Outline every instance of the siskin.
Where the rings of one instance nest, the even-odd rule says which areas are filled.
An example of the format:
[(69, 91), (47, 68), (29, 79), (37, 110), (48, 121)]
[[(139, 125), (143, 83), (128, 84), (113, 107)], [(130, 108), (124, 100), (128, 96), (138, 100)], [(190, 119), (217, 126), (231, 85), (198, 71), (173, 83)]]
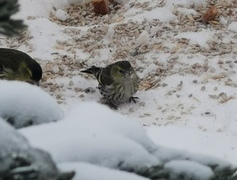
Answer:
[(98, 88), (102, 96), (107, 100), (109, 104), (112, 108), (117, 109), (118, 104), (124, 102), (128, 100), (131, 102), (131, 100), (136, 103), (135, 99), (138, 99), (138, 97), (133, 97), (133, 95), (137, 92), (139, 84), (139, 79), (134, 69), (128, 61), (118, 61), (104, 68), (100, 67), (93, 66), (88, 69), (82, 71), (80, 72), (91, 74), (93, 74), (96, 78), (98, 82), (99, 83)]
[(33, 59), (30, 56), (23, 52), (17, 50), (4, 48), (0, 48), (0, 79), (11, 80), (16, 80), (28, 82), (32, 84), (40, 85), (39, 84), (39, 80), (41, 79), (42, 75), (42, 69), (40, 65)]

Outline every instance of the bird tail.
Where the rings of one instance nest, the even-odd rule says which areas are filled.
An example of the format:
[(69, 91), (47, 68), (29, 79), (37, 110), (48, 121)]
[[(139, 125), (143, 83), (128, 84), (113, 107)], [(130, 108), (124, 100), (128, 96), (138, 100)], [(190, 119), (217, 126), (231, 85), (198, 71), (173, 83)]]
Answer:
[(85, 70), (82, 70), (81, 72), (89, 74), (93, 74), (93, 75), (97, 76), (97, 75), (101, 70), (101, 68), (94, 66), (91, 67)]

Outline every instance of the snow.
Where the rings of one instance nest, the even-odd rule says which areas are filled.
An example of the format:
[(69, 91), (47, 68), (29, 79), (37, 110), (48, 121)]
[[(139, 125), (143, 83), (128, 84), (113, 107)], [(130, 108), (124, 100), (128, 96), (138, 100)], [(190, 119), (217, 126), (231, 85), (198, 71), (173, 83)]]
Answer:
[(147, 31), (143, 31), (137, 39), (136, 41), (137, 45), (148, 45), (149, 43), (149, 35)]
[(0, 108), (0, 116), (6, 120), (13, 123), (13, 127), (20, 128), (31, 125), (35, 125), (59, 120), (63, 117), (63, 113), (61, 109), (58, 105), (54, 98), (38, 87), (31, 85), (27, 83), (15, 81), (10, 81), (0, 80), (0, 103), (1, 101)]
[[(231, 136), (227, 133), (217, 133), (203, 132), (194, 128), (187, 128), (180, 126), (168, 125), (170, 126), (159, 127), (155, 127), (155, 126), (147, 128), (149, 137), (154, 140), (155, 143), (163, 145), (167, 147), (172, 148), (183, 150), (189, 150), (193, 152), (205, 154), (209, 154), (211, 151), (213, 156), (218, 157), (222, 159), (226, 159), (226, 160), (235, 164), (237, 157), (236, 153), (237, 145), (235, 142), (236, 138)], [(159, 137), (166, 137), (164, 138), (157, 138)]]
[[(50, 58), (49, 59), (49, 54), (51, 54), (54, 52), (55, 52), (54, 42), (58, 40), (58, 38), (56, 34), (61, 33), (62, 29), (58, 29), (56, 24), (51, 23), (48, 19), (45, 18), (41, 18), (36, 21), (33, 21), (29, 23), (32, 24), (29, 28), (29, 31), (33, 34), (31, 35), (38, 38), (31, 39), (30, 42), (31, 43), (33, 44), (33, 49), (37, 49), (37, 52), (39, 53), (32, 53), (32, 57), (39, 57), (39, 56), (44, 60), (52, 60), (53, 56)], [(44, 27), (40, 26), (40, 24), (44, 24)], [(45, 38), (40, 38), (43, 37)]]
[[(40, 87), (55, 98), (61, 96), (60, 105), (56, 104), (54, 99), (46, 94), (38, 88), (26, 84), (15, 88), (3, 87), (0, 81), (0, 101), (3, 97), (2, 90), (15, 102), (19, 100), (19, 107), (32, 108), (39, 104), (40, 108), (33, 108), (45, 120), (36, 123), (43, 123), (62, 118), (60, 107), (64, 112), (66, 118), (55, 123), (49, 123), (25, 128), (19, 131), (25, 135), (32, 145), (49, 151), (57, 163), (66, 163), (67, 169), (75, 168), (78, 173), (75, 179), (83, 177), (90, 179), (98, 179), (92, 174), (87, 174), (85, 170), (94, 169), (103, 180), (103, 173), (114, 174), (118, 171), (107, 169), (107, 167), (116, 168), (119, 162), (123, 161), (127, 167), (137, 165), (166, 163), (166, 167), (171, 169), (178, 173), (183, 171), (186, 166), (192, 165), (190, 171), (197, 168), (201, 168), (207, 178), (210, 174), (205, 164), (218, 162), (220, 166), (227, 166), (231, 163), (236, 165), (237, 160), (236, 151), (237, 128), (236, 95), (236, 62), (237, 54), (236, 39), (237, 25), (231, 16), (221, 16), (225, 13), (224, 9), (220, 18), (221, 26), (204, 25), (201, 21), (190, 25), (191, 30), (182, 29), (186, 24), (178, 26), (180, 15), (174, 15), (176, 11), (184, 15), (192, 16), (200, 13), (192, 7), (203, 5), (204, 0), (168, 0), (163, 2), (155, 0), (146, 1), (140, 0), (119, 0), (125, 5), (120, 9), (125, 9), (122, 18), (116, 14), (112, 17), (112, 23), (108, 25), (97, 19), (97, 23), (68, 26), (52, 20), (52, 15), (58, 19), (67, 21), (68, 16), (63, 14), (70, 3), (84, 3), (84, 0), (19, 0), (22, 9), (15, 17), (24, 19), (28, 27), (29, 39), (26, 44), (12, 40), (19, 50), (26, 52), (38, 61), (44, 68), (47, 61), (54, 63), (58, 61), (62, 64), (54, 66), (51, 70), (56, 74), (65, 73), (71, 70), (67, 76), (61, 75), (46, 78), (43, 83), (49, 83), (58, 84), (57, 89), (53, 92), (48, 88)], [(138, 41), (136, 45), (148, 45), (150, 51), (135, 57), (129, 57), (139, 76), (145, 80), (154, 79), (159, 81), (158, 86), (147, 90), (137, 91), (136, 96), (140, 98), (138, 103), (124, 104), (120, 106), (115, 114), (105, 107), (85, 102), (94, 101), (99, 102), (101, 96), (96, 88), (97, 84), (94, 78), (90, 78), (80, 73), (80, 69), (93, 65), (104, 66), (115, 61), (124, 59), (114, 58), (115, 53), (131, 45), (128, 36), (117, 40), (122, 43), (116, 46), (111, 42), (116, 40), (115, 26), (127, 22), (140, 23), (144, 22), (142, 31), (136, 36), (130, 38)], [(108, 28), (108, 33), (103, 36), (102, 40), (89, 39), (82, 42), (81, 37), (87, 34), (88, 29), (92, 29), (99, 26)], [(143, 3), (148, 2), (151, 9), (131, 6), (131, 3)], [(79, 64), (79, 66), (62, 65), (65, 61), (64, 56), (70, 57), (73, 64)], [(12, 89), (22, 89), (23, 94), (14, 96), (9, 94)], [(14, 112), (23, 116), (23, 112), (15, 108), (7, 108), (7, 112), (11, 114)], [(206, 52), (192, 51), (194, 46), (201, 46), (201, 49), (210, 49)], [(11, 47), (8, 41), (1, 37), (1, 45), (5, 47)], [(89, 44), (93, 41), (90, 52), (86, 51), (81, 44)], [(69, 43), (66, 48), (59, 45), (59, 41)], [(122, 177), (139, 178), (118, 172)], [(197, 164), (186, 163), (186, 159), (193, 159)], [(182, 46), (181, 40), (188, 40), (188, 46)], [(93, 50), (100, 42), (103, 48)], [(89, 94), (85, 91), (89, 86), (92, 90)], [(153, 25), (156, 20), (164, 24)], [(30, 105), (20, 103), (27, 100)], [(172, 168), (184, 164), (180, 169)], [(169, 22), (178, 23), (172, 27)], [(22, 95), (31, 95), (30, 99)], [(31, 113), (31, 109), (27, 109), (27, 114)], [(85, 164), (86, 162), (93, 163), (93, 165)], [(10, 101), (5, 101), (12, 107)], [(48, 119), (48, 116), (57, 118)], [(203, 13), (207, 9), (201, 9)], [(19, 123), (25, 123), (21, 119)], [(80, 91), (75, 91), (76, 87)], [(84, 173), (80, 176), (79, 172)], [(75, 31), (79, 33), (71, 33)], [(18, 104), (14, 103), (14, 107)]]
[[(21, 6), (20, 7), (20, 12), (18, 12), (16, 16), (20, 18), (24, 18), (25, 19), (30, 16), (35, 16), (39, 18), (48, 17), (48, 12), (51, 10), (52, 4), (48, 5), (47, 2), (47, 0), (43, 0), (40, 2), (39, 2), (36, 0), (28, 1), (20, 0), (18, 1)], [(30, 7), (32, 8), (29, 8)]]
[(57, 18), (62, 21), (63, 21), (67, 20), (69, 16), (64, 10), (60, 9), (58, 9), (55, 13), (56, 18)]
[(119, 180), (123, 179), (130, 180), (148, 180), (148, 179), (134, 174), (122, 171), (116, 170), (111, 169), (93, 165), (92, 164), (84, 163), (62, 163), (64, 164), (60, 164), (59, 167), (62, 171), (67, 171), (74, 170), (76, 173), (75, 178), (74, 176), (73, 180), (82, 180), (80, 179), (87, 180), (95, 180), (95, 176), (96, 178), (96, 180)]
[[(232, 166), (227, 162), (211, 156), (207, 156), (175, 149), (155, 145), (148, 137), (145, 130), (135, 121), (119, 114), (100, 104), (93, 102), (88, 102), (86, 103), (82, 103), (69, 113), (65, 119), (60, 121), (49, 124), (44, 124), (32, 127), (27, 127), (20, 130), (20, 131), (29, 141), (32, 146), (38, 148), (42, 149), (52, 154), (52, 157), (57, 164), (67, 164), (71, 167), (70, 165), (79, 162), (87, 163), (114, 169), (136, 169), (138, 170), (147, 167), (155, 166), (164, 164), (164, 168), (169, 171), (169, 175), (183, 173), (186, 166), (190, 166), (187, 173), (187, 177), (201, 179), (199, 174), (202, 174), (203, 179), (206, 179), (211, 176), (213, 172), (207, 165), (213, 166), (217, 169), (221, 169)], [(94, 113), (88, 114), (88, 109)], [(198, 167), (199, 173), (194, 172)], [(182, 164), (182, 168), (178, 163)]]
[(191, 9), (184, 8), (178, 7), (180, 8), (176, 8), (176, 10), (181, 12), (186, 15), (197, 15), (198, 14), (195, 10)]
[(229, 30), (233, 32), (237, 32), (237, 22), (232, 22), (228, 27)]
[[(155, 150), (155, 147), (151, 141), (147, 136), (143, 128), (134, 121), (112, 111), (106, 107), (93, 102), (90, 103), (83, 103), (77, 107), (63, 120), (58, 122), (45, 125), (37, 126), (30, 128), (23, 128), (20, 132), (24, 134), (33, 146), (43, 149), (51, 153), (54, 159), (58, 163), (79, 161), (102, 165), (108, 167), (116, 168), (118, 165), (124, 168), (141, 167), (145, 165), (152, 165), (159, 164), (159, 161), (153, 156), (148, 153)], [(93, 113), (88, 114), (89, 108)], [(48, 137), (46, 140), (44, 136)]]
[(207, 46), (206, 42), (212, 38), (214, 33), (209, 30), (204, 30), (200, 32), (190, 32), (178, 33), (180, 34), (176, 37), (179, 38), (185, 38), (190, 39), (193, 44), (199, 44), (201, 46)]
[(203, 3), (203, 0), (178, 0), (180, 1), (167, 0), (167, 6), (177, 5), (177, 4), (181, 5), (185, 5), (188, 6), (194, 4), (195, 5), (199, 5)]
[(14, 150), (19, 149), (24, 150), (28, 149), (30, 145), (29, 144), (26, 139), (26, 138), (21, 135), (11, 126), (7, 123), (1, 118), (0, 119), (0, 128), (1, 126), (0, 135), (0, 153), (2, 158), (3, 154), (8, 153)]
[(92, 1), (93, 0), (67, 0), (68, 3), (71, 4), (75, 5), (88, 3)]
[[(133, 11), (127, 12), (125, 15), (127, 20), (133, 20), (139, 22), (143, 21), (145, 17), (148, 20), (158, 19), (163, 22), (170, 21), (175, 19), (175, 16), (166, 8), (160, 8), (159, 11), (143, 11), (142, 9), (138, 9)], [(164, 15), (165, 13), (165, 17)]]

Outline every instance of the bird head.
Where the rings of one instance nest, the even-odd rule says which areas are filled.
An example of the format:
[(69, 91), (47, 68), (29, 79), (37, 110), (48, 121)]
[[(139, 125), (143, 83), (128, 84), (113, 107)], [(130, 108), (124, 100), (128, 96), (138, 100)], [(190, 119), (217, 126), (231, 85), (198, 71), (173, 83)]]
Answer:
[(131, 77), (135, 72), (133, 68), (129, 62), (127, 61), (121, 61), (117, 62), (113, 64), (112, 63), (111, 70), (111, 75), (114, 79), (114, 80), (118, 81), (122, 81), (130, 79)]
[(42, 77), (42, 70), (41, 66), (37, 63), (33, 63), (30, 65), (31, 73), (31, 77), (30, 77), (31, 79), (34, 83), (35, 84), (38, 86), (39, 86), (39, 82)]
[(40, 65), (35, 61), (30, 62), (32, 63), (27, 64), (23, 63), (20, 65), (20, 69), (22, 76), (20, 80), (25, 81), (31, 84), (35, 84), (35, 85), (39, 86), (39, 82), (42, 76), (42, 69)]

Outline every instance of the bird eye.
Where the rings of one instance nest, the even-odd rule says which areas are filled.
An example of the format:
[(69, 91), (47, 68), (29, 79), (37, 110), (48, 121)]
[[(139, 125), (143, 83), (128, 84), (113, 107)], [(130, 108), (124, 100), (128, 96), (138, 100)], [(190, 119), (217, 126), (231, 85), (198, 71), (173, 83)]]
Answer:
[(118, 71), (122, 74), (126, 73), (124, 72), (126, 71), (120, 70)]

